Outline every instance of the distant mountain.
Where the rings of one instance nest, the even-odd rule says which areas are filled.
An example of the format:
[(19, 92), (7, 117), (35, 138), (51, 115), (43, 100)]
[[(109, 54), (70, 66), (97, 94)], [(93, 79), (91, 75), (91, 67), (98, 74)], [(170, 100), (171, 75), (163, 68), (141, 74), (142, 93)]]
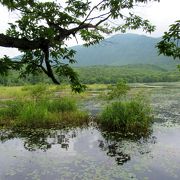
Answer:
[(158, 66), (165, 69), (175, 69), (176, 65), (176, 61), (175, 63), (171, 58), (160, 55), (159, 57), (158, 54), (156, 47), (155, 49), (156, 44), (160, 41), (160, 38), (156, 38), (148, 37), (144, 35), (130, 34), (118, 34), (104, 40), (100, 43), (89, 47), (80, 46), (76, 46), (72, 47), (71, 48), (77, 51), (75, 58), (76, 58), (77, 62), (76, 66), (81, 66), (104, 65), (110, 65), (114, 66), (117, 65), (140, 64), (150, 64)]

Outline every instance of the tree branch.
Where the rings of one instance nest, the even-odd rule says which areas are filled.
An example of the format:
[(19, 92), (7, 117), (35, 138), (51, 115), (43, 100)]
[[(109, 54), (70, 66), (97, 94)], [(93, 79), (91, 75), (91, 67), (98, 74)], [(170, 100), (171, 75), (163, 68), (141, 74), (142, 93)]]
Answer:
[(20, 38), (22, 39), (18, 38), (10, 37), (8, 35), (0, 34), (0, 46), (4, 47), (17, 48), (23, 50), (30, 50), (39, 49), (43, 49), (46, 43), (47, 45), (48, 41), (49, 40), (41, 39), (33, 40), (31, 41), (25, 38)]
[(112, 12), (109, 12), (102, 14), (88, 19), (86, 20), (91, 20), (92, 22), (92, 20), (100, 18), (111, 13)]
[(105, 1), (107, 0), (103, 0), (100, 2), (92, 8), (82, 23), (82, 24), (86, 22), (86, 19), (87, 21), (93, 11), (98, 8), (99, 4), (100, 5)]
[(48, 47), (43, 50), (43, 51), (45, 55), (44, 59), (45, 57), (45, 62), (47, 70), (48, 71), (44, 70), (46, 69), (41, 66), (41, 68), (48, 76), (49, 77), (50, 77), (55, 84), (60, 84), (58, 80), (57, 82), (57, 79), (55, 77), (50, 64), (49, 61), (49, 48)]
[(110, 13), (107, 17), (101, 20), (97, 23), (96, 24), (95, 26), (97, 27), (98, 26), (102, 23), (108, 19), (110, 19), (108, 18), (112, 15)]

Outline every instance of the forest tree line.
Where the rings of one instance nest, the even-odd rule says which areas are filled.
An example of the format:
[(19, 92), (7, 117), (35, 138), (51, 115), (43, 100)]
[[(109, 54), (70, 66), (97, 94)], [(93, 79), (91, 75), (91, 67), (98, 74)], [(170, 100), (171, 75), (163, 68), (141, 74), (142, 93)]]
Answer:
[[(140, 64), (142, 65), (136, 65), (114, 66), (98, 66), (80, 67), (76, 67), (74, 68), (77, 73), (78, 73), (80, 81), (84, 84), (92, 84), (96, 83), (103, 84), (112, 84), (116, 83), (120, 80), (122, 79), (129, 83), (134, 83), (139, 82), (137, 83), (159, 82), (173, 82), (180, 81), (180, 74), (178, 70), (176, 69), (172, 70), (168, 70), (158, 67), (159, 66)], [(20, 79), (19, 74), (15, 71), (11, 71), (8, 76), (6, 76), (0, 75), (0, 85), (10, 86), (13, 85), (17, 85), (34, 84), (42, 82), (52, 84), (51, 80), (46, 77), (43, 73), (41, 73), (34, 75), (28, 75), (25, 77), (21, 77)], [(63, 77), (57, 77), (61, 83), (67, 83), (68, 81), (67, 77), (61, 76)]]

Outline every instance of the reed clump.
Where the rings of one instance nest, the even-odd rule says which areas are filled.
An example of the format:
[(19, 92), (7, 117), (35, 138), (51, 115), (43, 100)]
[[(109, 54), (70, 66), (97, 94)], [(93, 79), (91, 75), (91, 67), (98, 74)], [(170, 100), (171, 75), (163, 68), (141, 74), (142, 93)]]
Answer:
[[(141, 131), (147, 131), (149, 128), (152, 121), (152, 117), (150, 103), (148, 99), (143, 92), (141, 92), (132, 95), (128, 94), (129, 87), (121, 82), (108, 93), (110, 96), (108, 101), (108, 105), (104, 108), (98, 120), (100, 126), (107, 130), (115, 131), (120, 130), (132, 132)], [(121, 93), (122, 91), (122, 95), (121, 97)], [(124, 90), (122, 89), (125, 88)]]

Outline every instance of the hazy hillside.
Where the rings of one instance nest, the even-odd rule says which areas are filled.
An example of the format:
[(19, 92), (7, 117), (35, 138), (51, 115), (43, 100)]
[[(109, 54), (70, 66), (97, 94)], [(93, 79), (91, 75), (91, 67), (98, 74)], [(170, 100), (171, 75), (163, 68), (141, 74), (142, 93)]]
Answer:
[(175, 68), (175, 62), (170, 58), (162, 56), (158, 56), (158, 53), (156, 48), (155, 47), (160, 38), (156, 38), (148, 37), (143, 35), (131, 34), (118, 34), (120, 35), (115, 35), (107, 39), (106, 39), (99, 44), (92, 46), (88, 47), (80, 46), (76, 46), (72, 47), (73, 49), (77, 51), (76, 58), (78, 62), (75, 66), (81, 66), (104, 65), (117, 65), (138, 64), (152, 64), (157, 65), (163, 68), (170, 69)]

